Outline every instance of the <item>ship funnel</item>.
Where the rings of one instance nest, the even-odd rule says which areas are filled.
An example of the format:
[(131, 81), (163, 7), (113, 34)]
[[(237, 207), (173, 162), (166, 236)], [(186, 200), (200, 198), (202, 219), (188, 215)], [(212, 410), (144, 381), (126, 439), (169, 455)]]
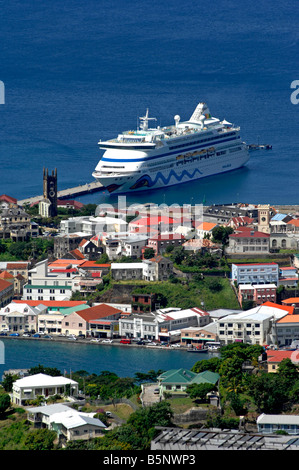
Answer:
[(178, 115), (174, 116), (175, 123), (176, 127), (177, 127), (180, 121), (180, 117), (181, 116)]

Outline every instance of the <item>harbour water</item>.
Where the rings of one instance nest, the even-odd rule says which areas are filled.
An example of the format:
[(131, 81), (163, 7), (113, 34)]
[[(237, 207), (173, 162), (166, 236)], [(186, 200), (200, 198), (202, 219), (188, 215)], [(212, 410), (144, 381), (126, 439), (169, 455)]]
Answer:
[[(130, 196), (128, 202), (200, 203), (205, 199), (207, 204), (239, 202), (295, 204), (299, 202), (298, 192), (299, 106), (291, 103), (291, 83), (298, 78), (298, 46), (299, 36), (297, 24), (299, 5), (296, 0), (238, 2), (234, 0), (220, 0), (214, 3), (172, 0), (163, 6), (156, 0), (149, 3), (144, 0), (120, 1), (72, 0), (44, 2), (14, 0), (10, 2), (1, 2), (2, 22), (0, 34), (0, 80), (5, 84), (5, 104), (1, 105), (0, 144), (0, 194), (6, 193), (19, 199), (42, 194), (42, 167), (58, 168), (58, 188), (62, 189), (92, 182), (92, 173), (102, 153), (98, 148), (98, 141), (115, 137), (121, 131), (136, 128), (138, 116), (143, 116), (147, 107), (159, 126), (172, 123), (175, 115), (188, 120), (199, 101), (206, 101), (213, 115), (240, 125), (242, 138), (248, 143), (272, 144), (272, 150), (253, 152), (247, 166), (239, 170), (188, 184)], [(104, 192), (78, 198), (83, 202), (100, 203), (110, 197)]]
[(151, 370), (166, 370), (182, 368), (190, 369), (197, 361), (215, 356), (213, 353), (195, 354), (189, 354), (184, 350), (171, 349), (165, 350), (136, 346), (137, 347), (128, 346), (87, 344), (71, 342), (67, 343), (55, 341), (14, 339), (2, 337), (1, 341), (4, 346), (4, 363), (0, 365), (0, 379), (6, 370), (13, 369), (26, 369), (40, 364), (46, 367), (56, 367), (63, 374), (82, 370), (97, 374), (104, 370), (113, 372), (122, 377), (133, 377), (136, 372), (147, 372)]

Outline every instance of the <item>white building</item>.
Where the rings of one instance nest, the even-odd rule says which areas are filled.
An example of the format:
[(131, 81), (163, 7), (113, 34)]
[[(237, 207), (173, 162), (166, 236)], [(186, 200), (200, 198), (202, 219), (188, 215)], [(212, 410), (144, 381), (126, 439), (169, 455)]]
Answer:
[(39, 374), (31, 375), (25, 377), (17, 380), (13, 383), (12, 402), (17, 405), (24, 405), (29, 400), (33, 400), (42, 395), (46, 399), (51, 396), (60, 395), (64, 395), (69, 391), (71, 396), (78, 396), (78, 384), (76, 381), (60, 376), (55, 377), (40, 373)]
[(80, 290), (80, 282), (82, 275), (80, 275), (77, 268), (60, 268), (54, 267), (50, 269), (48, 267), (48, 260), (46, 259), (36, 264), (35, 268), (28, 271), (28, 283), (23, 288), (23, 299), (26, 300), (68, 300), (72, 297), (72, 292)]
[(11, 303), (4, 307), (0, 309), (0, 330), (12, 333), (17, 333), (21, 334), (27, 332), (36, 331), (37, 327), (38, 314), (47, 310), (47, 307), (41, 305), (40, 308), (35, 308), (25, 304), (11, 302)]
[(89, 236), (93, 236), (99, 233), (106, 232), (122, 232), (126, 231), (128, 225), (125, 220), (120, 218), (108, 217), (100, 217), (87, 216), (83, 217), (76, 217), (61, 221), (60, 226), (60, 234), (69, 234), (81, 232)]
[(103, 434), (103, 431), (106, 427), (101, 420), (94, 417), (96, 413), (90, 413), (80, 412), (65, 405), (61, 404), (50, 405), (28, 408), (27, 411), (28, 421), (32, 423), (37, 428), (46, 427), (50, 430), (57, 432), (59, 438), (63, 438), (68, 441), (79, 440), (85, 440), (98, 437)]
[(281, 306), (270, 306), (262, 305), (235, 315), (228, 315), (217, 322), (217, 332), (220, 342), (226, 344), (237, 342), (241, 342), (251, 344), (257, 344), (261, 345), (270, 344), (275, 344), (277, 341), (276, 328), (275, 326), (277, 321), (287, 315), (289, 311), (281, 309)]
[(242, 264), (232, 264), (231, 275), (232, 281), (236, 281), (237, 284), (258, 284), (273, 283), (278, 285), (279, 275), (279, 267), (277, 263), (246, 263)]

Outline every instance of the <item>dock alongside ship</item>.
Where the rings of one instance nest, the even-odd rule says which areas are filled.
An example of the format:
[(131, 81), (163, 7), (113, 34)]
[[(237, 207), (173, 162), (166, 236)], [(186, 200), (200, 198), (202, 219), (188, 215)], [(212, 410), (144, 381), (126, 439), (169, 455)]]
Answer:
[[(104, 189), (103, 185), (97, 181), (92, 182), (88, 183), (74, 187), (58, 191), (57, 194), (58, 199), (62, 200), (76, 197), (87, 194), (90, 194)], [(20, 206), (29, 205), (37, 203), (43, 199), (43, 194), (38, 196), (34, 196), (21, 200), (17, 201)]]

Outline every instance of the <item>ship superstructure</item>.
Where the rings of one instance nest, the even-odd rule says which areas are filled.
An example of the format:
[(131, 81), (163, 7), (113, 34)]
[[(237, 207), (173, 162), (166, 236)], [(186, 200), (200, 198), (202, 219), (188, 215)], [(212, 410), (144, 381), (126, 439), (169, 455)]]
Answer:
[(123, 132), (115, 139), (99, 142), (100, 148), (106, 150), (93, 173), (93, 177), (101, 183), (109, 192), (122, 193), (167, 187), (191, 181), (240, 168), (249, 160), (248, 145), (240, 139), (240, 128), (228, 122), (211, 116), (208, 106), (204, 103), (199, 103), (188, 121), (181, 122), (180, 116), (176, 115), (174, 119), (174, 124), (164, 127), (149, 127), (150, 121), (156, 121), (156, 118), (150, 118), (147, 110), (145, 116), (141, 117), (139, 129)]

